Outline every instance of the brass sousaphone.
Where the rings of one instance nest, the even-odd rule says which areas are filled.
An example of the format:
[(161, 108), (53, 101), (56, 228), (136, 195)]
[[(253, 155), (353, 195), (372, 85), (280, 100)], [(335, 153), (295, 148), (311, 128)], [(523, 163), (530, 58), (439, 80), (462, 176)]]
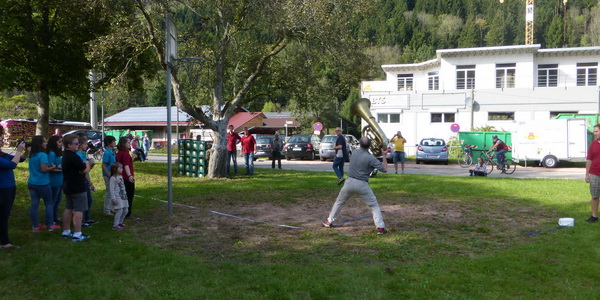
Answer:
[(362, 136), (366, 136), (371, 140), (371, 144), (370, 149), (374, 156), (378, 157), (386, 154), (382, 152), (382, 148), (387, 147), (388, 141), (383, 131), (378, 124), (376, 120), (372, 115), (370, 111), (370, 107), (371, 103), (369, 99), (363, 98), (357, 100), (352, 104), (350, 109), (352, 114), (360, 117), (368, 123), (362, 130)]

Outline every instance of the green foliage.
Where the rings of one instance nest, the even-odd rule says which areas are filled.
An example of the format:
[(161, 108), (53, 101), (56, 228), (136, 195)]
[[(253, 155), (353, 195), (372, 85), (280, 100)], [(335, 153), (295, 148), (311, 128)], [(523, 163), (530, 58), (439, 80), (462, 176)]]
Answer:
[(502, 130), (498, 130), (493, 126), (489, 125), (485, 125), (485, 126), (478, 127), (474, 127), (473, 131), (489, 132), (493, 132), (504, 131)]
[(264, 112), (274, 112), (278, 111), (278, 109), (275, 103), (274, 103), (270, 101), (266, 101), (261, 111)]
[(12, 96), (0, 95), (0, 119), (19, 119), (36, 118), (37, 114), (37, 106), (33, 102), (30, 96), (28, 95), (19, 94), (19, 95)]
[(551, 48), (557, 48), (563, 46), (563, 21), (561, 16), (555, 15), (553, 18), (548, 30), (545, 35), (546, 47)]

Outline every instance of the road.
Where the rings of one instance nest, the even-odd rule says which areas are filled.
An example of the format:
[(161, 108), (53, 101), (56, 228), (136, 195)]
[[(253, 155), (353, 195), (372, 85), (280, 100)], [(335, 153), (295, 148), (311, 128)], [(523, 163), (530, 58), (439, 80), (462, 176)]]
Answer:
[[(489, 177), (537, 178), (546, 178), (563, 179), (584, 180), (585, 168), (578, 167), (554, 168), (550, 169), (542, 167), (534, 166), (523, 167), (518, 165), (516, 171), (510, 175), (503, 174), (496, 169)], [(455, 163), (447, 165), (439, 164), (421, 164), (417, 165), (414, 161), (409, 161), (405, 163), (405, 174), (437, 175), (454, 176), (468, 176), (468, 168), (463, 168)], [(319, 160), (310, 161), (306, 160), (293, 160), (287, 161), (283, 158), (282, 163), (282, 168), (296, 170), (333, 172), (331, 161), (322, 162)], [(255, 162), (255, 168), (271, 168), (271, 161), (261, 159)], [(167, 162), (166, 155), (149, 155), (149, 161), (154, 162)], [(238, 165), (243, 167), (244, 163), (243, 157), (238, 157)], [(393, 162), (387, 165), (392, 174), (394, 170)], [(177, 156), (173, 156), (173, 161), (177, 160)], [(346, 163), (346, 168), (348, 167), (348, 163)]]

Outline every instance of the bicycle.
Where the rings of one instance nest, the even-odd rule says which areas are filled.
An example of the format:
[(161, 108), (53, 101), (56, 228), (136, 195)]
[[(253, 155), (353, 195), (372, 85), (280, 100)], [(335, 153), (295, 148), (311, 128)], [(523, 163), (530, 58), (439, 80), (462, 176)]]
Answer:
[(482, 151), (480, 155), (483, 159), (486, 164), (487, 164), (486, 168), (486, 172), (488, 175), (493, 172), (495, 166), (497, 168), (503, 173), (506, 174), (511, 174), (515, 172), (516, 168), (516, 163), (512, 159), (508, 159), (503, 155), (504, 159), (504, 163), (502, 167), (498, 164), (495, 152), (491, 155), (488, 155), (486, 151)]
[(457, 161), (460, 166), (464, 168), (465, 168), (469, 167), (473, 165), (473, 148), (477, 148), (477, 146), (475, 145), (464, 145), (464, 149), (463, 153), (459, 156)]

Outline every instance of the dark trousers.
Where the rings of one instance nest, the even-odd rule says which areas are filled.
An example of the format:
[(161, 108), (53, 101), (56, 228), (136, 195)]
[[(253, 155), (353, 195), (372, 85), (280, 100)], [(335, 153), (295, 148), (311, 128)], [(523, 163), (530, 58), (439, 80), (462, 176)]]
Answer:
[(274, 151), (276, 150), (272, 151), (271, 159), (272, 161), (272, 167), (274, 170), (275, 166), (275, 162), (277, 159), (278, 163), (278, 168), (281, 169), (281, 152), (279, 151)]
[(16, 187), (12, 187), (10, 188), (6, 188), (0, 189), (0, 245), (5, 245), (10, 243), (8, 236), (8, 221), (11, 211), (16, 195)]
[(126, 191), (129, 208), (128, 212), (126, 216), (127, 217), (131, 216), (132, 210), (132, 204), (134, 196), (135, 190), (135, 183), (133, 183), (128, 180), (124, 180), (125, 189)]
[(470, 176), (487, 176), (487, 174), (485, 172), (481, 171), (469, 170), (470, 174)]

